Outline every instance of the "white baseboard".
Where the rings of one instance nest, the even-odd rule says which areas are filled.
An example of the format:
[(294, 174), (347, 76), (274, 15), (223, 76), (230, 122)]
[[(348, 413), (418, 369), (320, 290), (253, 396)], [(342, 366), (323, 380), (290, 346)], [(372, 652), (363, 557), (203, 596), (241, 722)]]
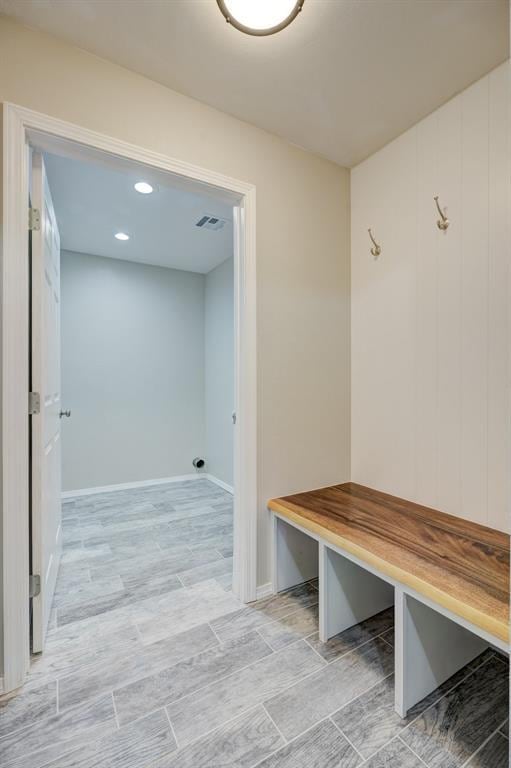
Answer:
[(256, 599), (259, 600), (268, 597), (273, 594), (273, 586), (271, 582), (267, 583), (257, 587), (256, 592)]
[(216, 477), (210, 474), (197, 472), (192, 474), (147, 480), (137, 481), (119, 484), (67, 491), (63, 491), (61, 495), (62, 499), (66, 499), (102, 493), (106, 493), (164, 484), (187, 481), (192, 481), (202, 479), (206, 479), (232, 494), (234, 493), (233, 487)]
[(187, 481), (191, 481), (205, 478), (210, 479), (206, 473), (194, 473), (192, 474), (147, 480), (97, 487), (68, 491), (63, 491), (61, 495), (63, 499), (90, 495), (100, 493), (105, 493), (156, 485)]
[(229, 485), (223, 481), (213, 475), (209, 474), (206, 474), (202, 476), (208, 478), (208, 480), (222, 488), (224, 490), (231, 494), (234, 494), (234, 490), (233, 486)]

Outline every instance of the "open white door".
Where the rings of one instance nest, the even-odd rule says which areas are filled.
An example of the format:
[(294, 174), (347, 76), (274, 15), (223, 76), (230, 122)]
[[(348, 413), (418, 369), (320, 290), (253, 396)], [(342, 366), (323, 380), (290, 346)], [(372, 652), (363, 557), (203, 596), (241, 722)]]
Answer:
[(61, 497), (60, 386), (60, 239), (42, 154), (33, 150), (31, 172), (31, 206), (39, 215), (39, 222), (32, 229), (31, 264), (31, 391), (38, 394), (39, 412), (32, 406), (31, 429), (31, 564), (32, 584), (37, 585), (37, 576), (40, 580), (40, 587), (33, 588), (31, 634), (33, 653), (43, 652), (61, 554)]

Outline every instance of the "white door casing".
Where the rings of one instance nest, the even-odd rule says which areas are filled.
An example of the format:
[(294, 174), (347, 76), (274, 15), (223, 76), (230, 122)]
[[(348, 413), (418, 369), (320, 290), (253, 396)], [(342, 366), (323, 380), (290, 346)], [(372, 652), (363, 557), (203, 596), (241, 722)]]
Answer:
[(31, 507), (32, 533), (31, 537), (32, 573), (40, 576), (40, 591), (32, 600), (32, 652), (43, 652), (61, 555), (61, 512), (60, 367), (60, 239), (42, 154), (36, 150), (32, 151), (31, 208), (39, 210), (40, 226), (32, 231), (31, 266), (32, 291), (31, 338), (31, 389), (40, 397), (40, 412), (32, 415), (31, 434), (31, 478), (32, 482)]
[(3, 607), (3, 626), (0, 620), (0, 690), (8, 693), (24, 684), (29, 667), (28, 534), (28, 417), (27, 413), (28, 369), (28, 293), (27, 212), (29, 165), (26, 141), (46, 151), (59, 152), (64, 151), (83, 158), (101, 151), (105, 158), (140, 163), (172, 175), (177, 183), (197, 185), (228, 197), (240, 209), (239, 246), (236, 250), (237, 382), (236, 469), (235, 528), (234, 587), (241, 600), (248, 603), (256, 598), (256, 540), (258, 505), (257, 460), (256, 216), (256, 189), (254, 185), (105, 135), (20, 106), (4, 102), (0, 104), (2, 140), (0, 202), (1, 236), (0, 240), (1, 342), (1, 420), (0, 555), (4, 565), (0, 585)]

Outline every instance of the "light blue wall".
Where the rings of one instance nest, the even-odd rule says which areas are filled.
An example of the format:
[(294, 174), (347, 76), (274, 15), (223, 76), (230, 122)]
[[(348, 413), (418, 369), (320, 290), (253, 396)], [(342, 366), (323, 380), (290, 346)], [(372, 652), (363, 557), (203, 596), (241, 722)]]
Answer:
[(205, 452), (204, 376), (205, 358), (204, 275), (82, 254), (62, 252), (62, 312), (61, 319), (63, 408), (72, 410), (72, 418), (63, 420), (63, 491), (192, 473), (191, 459)]
[(208, 472), (231, 486), (233, 481), (233, 437), (232, 414), (234, 403), (234, 294), (233, 259), (229, 258), (206, 275), (205, 294), (205, 405), (206, 427), (206, 452)]

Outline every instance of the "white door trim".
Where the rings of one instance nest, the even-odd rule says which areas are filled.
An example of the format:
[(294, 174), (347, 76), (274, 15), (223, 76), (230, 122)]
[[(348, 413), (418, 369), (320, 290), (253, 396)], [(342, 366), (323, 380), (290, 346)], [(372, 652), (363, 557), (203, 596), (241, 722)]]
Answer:
[(29, 478), (28, 397), (29, 284), (27, 249), (28, 238), (27, 223), (28, 188), (27, 143), (30, 138), (58, 142), (72, 142), (84, 151), (92, 149), (144, 164), (232, 196), (235, 205), (235, 256), (236, 358), (236, 410), (234, 474), (235, 482), (234, 570), (233, 585), (237, 596), (246, 603), (256, 599), (257, 461), (256, 276), (256, 193), (255, 186), (10, 103), (3, 103), (2, 108), (2, 172), (1, 223), (2, 238), (0, 255), (1, 261), (1, 482), (2, 570), (3, 626), (0, 647), (0, 672), (4, 678), (4, 690), (8, 692), (22, 685), (29, 667), (28, 530)]

